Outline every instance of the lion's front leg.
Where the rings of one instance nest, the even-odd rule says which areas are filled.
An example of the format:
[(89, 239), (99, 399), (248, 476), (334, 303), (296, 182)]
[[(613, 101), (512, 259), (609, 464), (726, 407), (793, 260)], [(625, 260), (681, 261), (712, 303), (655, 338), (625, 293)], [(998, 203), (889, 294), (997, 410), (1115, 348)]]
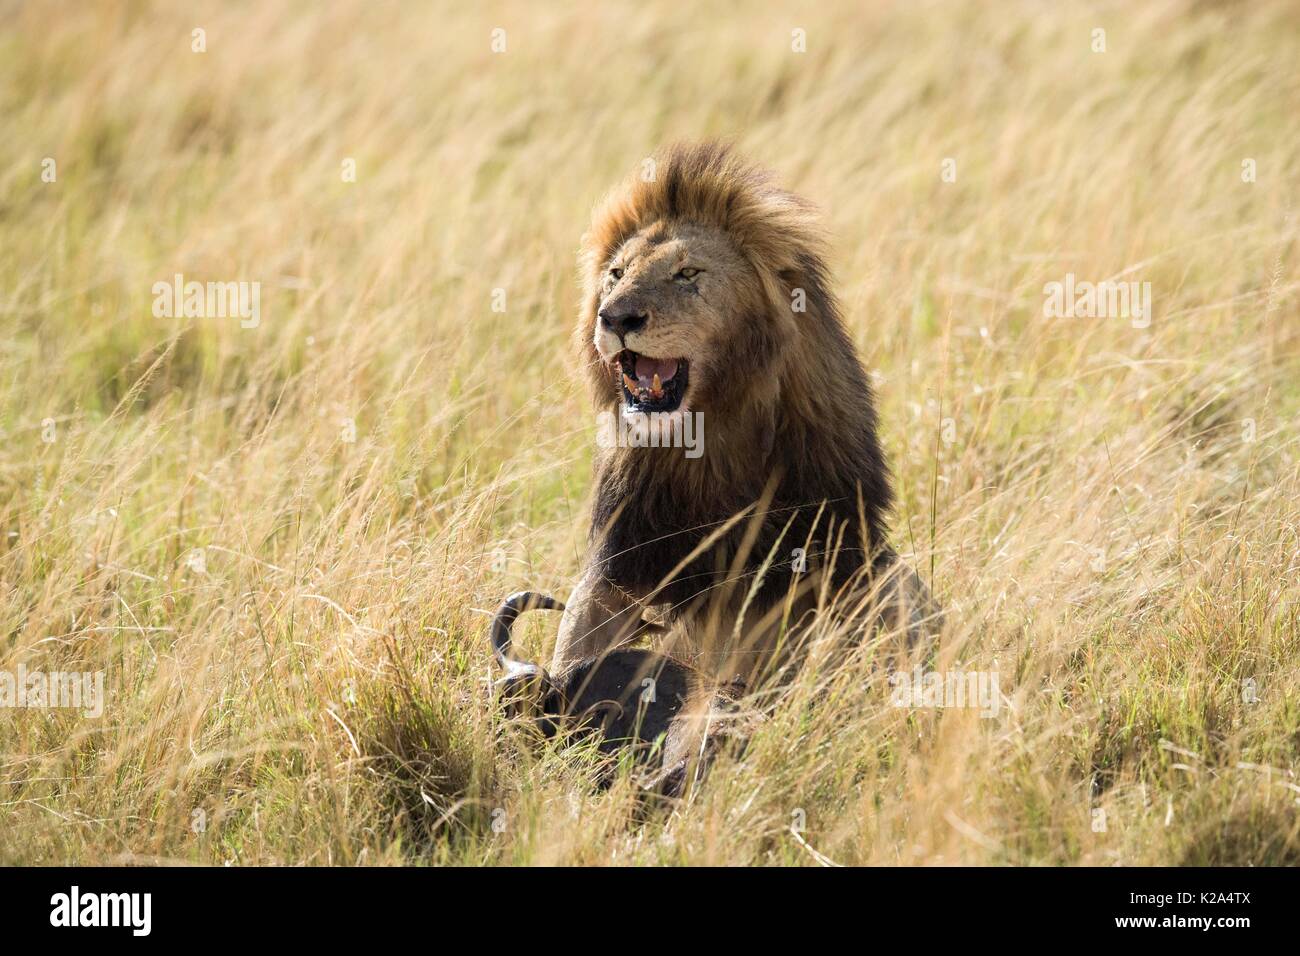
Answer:
[(589, 568), (583, 575), (566, 605), (550, 670), (553, 675), (561, 675), (576, 664), (629, 641), (643, 625), (641, 619), (643, 608), (632, 595), (614, 586), (593, 568)]

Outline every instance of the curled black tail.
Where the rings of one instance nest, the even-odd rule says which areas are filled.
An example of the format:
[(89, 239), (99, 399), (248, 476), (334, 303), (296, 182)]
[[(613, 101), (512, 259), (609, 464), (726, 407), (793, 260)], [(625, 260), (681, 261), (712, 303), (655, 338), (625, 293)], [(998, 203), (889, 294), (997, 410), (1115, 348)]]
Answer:
[(501, 666), (505, 668), (510, 660), (511, 628), (519, 614), (533, 609), (564, 610), (564, 604), (548, 595), (527, 591), (513, 593), (503, 601), (492, 620), (490, 634), (494, 655)]

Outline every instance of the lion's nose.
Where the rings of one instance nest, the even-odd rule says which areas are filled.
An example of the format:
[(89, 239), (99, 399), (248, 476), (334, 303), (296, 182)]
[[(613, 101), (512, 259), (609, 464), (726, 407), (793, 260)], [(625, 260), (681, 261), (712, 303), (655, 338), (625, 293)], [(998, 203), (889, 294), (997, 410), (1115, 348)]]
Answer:
[(642, 328), (648, 320), (648, 313), (641, 311), (600, 311), (599, 316), (602, 327), (621, 337)]

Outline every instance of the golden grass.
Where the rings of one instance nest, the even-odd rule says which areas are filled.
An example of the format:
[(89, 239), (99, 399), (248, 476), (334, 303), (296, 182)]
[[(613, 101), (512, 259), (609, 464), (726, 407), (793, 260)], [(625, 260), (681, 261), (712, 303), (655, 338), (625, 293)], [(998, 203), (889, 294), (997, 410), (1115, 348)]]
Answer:
[[(1291, 3), (1047, 4), (756, 4), (741, 18), (727, 5), (472, 4), (5, 4), (0, 33), (0, 668), (104, 671), (110, 696), (101, 719), (57, 709), (0, 711), (0, 862), (393, 863), (814, 863), (1257, 864), (1300, 861), (1300, 646), (1297, 575), (1297, 174), (1300, 157), (1300, 17)], [(894, 536), (951, 610), (936, 666), (997, 670), (1009, 703), (991, 720), (969, 710), (902, 710), (861, 667), (810, 675), (774, 712), (743, 757), (725, 764), (682, 806), (644, 815), (626, 777), (604, 793), (562, 752), (528, 747), (489, 708), (484, 609), (524, 584), (565, 594), (580, 561), (594, 422), (567, 361), (578, 238), (600, 193), (665, 140), (723, 135), (827, 210), (838, 290), (866, 364), (878, 375), (883, 436), (901, 491)], [(1150, 281), (1156, 316), (1147, 330), (1115, 318), (1044, 319), (1042, 286), (1066, 275)], [(261, 322), (153, 317), (151, 285), (181, 272), (187, 279), (262, 282)], [(554, 616), (533, 615), (519, 636), (539, 656), (553, 636)], [(492, 28), (506, 28), (506, 53), (490, 52)], [(806, 29), (807, 53), (791, 52), (792, 29)], [(191, 52), (193, 28), (206, 29), (206, 53)]]

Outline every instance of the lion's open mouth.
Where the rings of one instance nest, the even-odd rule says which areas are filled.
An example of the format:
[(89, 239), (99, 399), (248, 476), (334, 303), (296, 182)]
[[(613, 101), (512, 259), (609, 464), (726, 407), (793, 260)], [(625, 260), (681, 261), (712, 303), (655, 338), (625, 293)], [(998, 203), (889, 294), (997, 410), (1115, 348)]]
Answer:
[(685, 394), (688, 381), (689, 363), (684, 359), (656, 359), (628, 350), (624, 350), (616, 356), (615, 374), (621, 378), (621, 385), (626, 411), (646, 413), (653, 412), (671, 412), (679, 407)]

